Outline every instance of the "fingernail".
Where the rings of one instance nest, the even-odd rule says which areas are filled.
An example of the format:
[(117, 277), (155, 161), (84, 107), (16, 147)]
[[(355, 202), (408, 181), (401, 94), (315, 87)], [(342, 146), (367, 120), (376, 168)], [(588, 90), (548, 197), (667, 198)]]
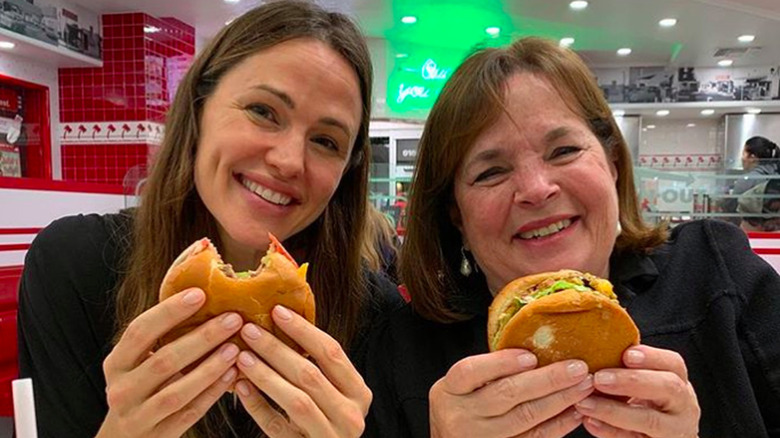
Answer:
[(230, 313), (223, 316), (221, 322), (222, 326), (226, 329), (231, 330), (236, 328), (240, 326), (243, 322), (241, 318), (238, 314)]
[(644, 353), (638, 350), (632, 350), (627, 351), (626, 358), (627, 363), (636, 365), (640, 364), (644, 361), (645, 357)]
[(239, 349), (236, 345), (232, 344), (226, 344), (222, 349), (220, 353), (221, 357), (226, 361), (231, 361), (235, 356), (239, 354)]
[(244, 351), (240, 353), (239, 358), (239, 362), (243, 365), (249, 367), (250, 367), (256, 364), (256, 361), (252, 354), (248, 352)]
[(244, 380), (240, 381), (236, 384), (236, 388), (241, 395), (245, 396), (249, 396), (250, 392), (249, 386)]
[(593, 380), (592, 376), (587, 376), (585, 380), (584, 380), (579, 384), (577, 385), (576, 390), (584, 392), (589, 390), (594, 387), (593, 386)]
[(277, 317), (278, 318), (285, 321), (288, 321), (292, 319), (292, 315), (290, 311), (283, 306), (279, 305), (278, 305), (274, 307), (274, 313)]
[(595, 374), (595, 383), (603, 385), (610, 385), (615, 383), (616, 377), (614, 373), (604, 371), (600, 371)]
[(235, 378), (237, 374), (237, 370), (236, 369), (231, 367), (226, 373), (224, 373), (220, 380), (226, 383), (231, 381)]
[(596, 406), (596, 405), (595, 401), (590, 398), (585, 398), (576, 404), (577, 408), (588, 411), (589, 410), (593, 410)]
[(581, 361), (572, 361), (566, 368), (567, 372), (571, 378), (575, 378), (584, 376), (588, 371), (587, 365)]
[(254, 324), (253, 323), (249, 323), (244, 326), (243, 331), (244, 335), (249, 338), (255, 340), (259, 339), (262, 334), (261, 330)]
[(525, 368), (529, 368), (534, 367), (537, 363), (537, 358), (532, 354), (528, 353), (524, 353), (517, 357), (519, 363), (521, 367)]
[(202, 291), (195, 289), (196, 290), (191, 290), (185, 293), (182, 299), (182, 302), (187, 305), (194, 305), (200, 303), (204, 299), (205, 295)]

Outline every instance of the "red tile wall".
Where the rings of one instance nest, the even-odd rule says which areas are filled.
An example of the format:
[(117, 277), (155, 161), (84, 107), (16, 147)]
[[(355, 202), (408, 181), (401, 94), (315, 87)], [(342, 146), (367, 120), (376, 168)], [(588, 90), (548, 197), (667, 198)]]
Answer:
[(149, 146), (142, 144), (74, 145), (63, 146), (62, 158), (63, 162), (63, 179), (68, 181), (101, 183), (122, 185), (125, 176), (128, 170), (136, 166), (146, 167), (150, 151)]
[[(190, 64), (195, 51), (195, 32), (193, 27), (174, 18), (158, 18), (139, 12), (102, 15), (104, 58), (102, 68), (63, 68), (59, 70), (60, 118), (61, 123), (77, 122), (144, 121), (164, 123), (166, 113), (171, 103), (175, 85), (168, 82), (181, 76), (180, 72)], [(108, 183), (121, 182), (124, 172), (138, 162), (139, 149), (148, 154), (150, 145), (126, 144), (82, 145), (65, 144), (62, 148), (62, 166), (64, 180)]]

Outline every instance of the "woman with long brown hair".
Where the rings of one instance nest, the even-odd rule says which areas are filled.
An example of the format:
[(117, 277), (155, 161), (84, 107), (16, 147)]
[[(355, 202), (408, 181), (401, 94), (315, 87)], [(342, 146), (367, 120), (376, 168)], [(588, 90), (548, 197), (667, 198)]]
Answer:
[[(366, 321), (400, 301), (391, 284), (368, 271), (363, 252), (369, 162), (368, 129), (372, 75), (370, 58), (363, 35), (349, 19), (306, 2), (280, 1), (255, 8), (233, 21), (198, 55), (179, 87), (168, 117), (164, 142), (156, 157), (138, 209), (115, 215), (74, 217), (58, 220), (41, 232), (28, 253), (20, 289), (19, 322), (21, 375), (34, 379), (41, 436), (159, 437), (178, 436), (256, 436), (260, 430), (271, 436), (358, 436), (372, 396), (352, 363), (360, 363), (365, 346), (362, 329)], [(197, 239), (208, 236), (235, 270), (254, 269), (269, 247), (268, 232), (278, 236), (298, 260), (310, 262), (309, 281), (316, 296), (316, 327), (278, 305), (273, 311), (274, 323), (307, 351), (313, 361), (294, 352), (253, 324), (244, 324), (236, 313), (217, 316), (187, 335), (155, 351), (155, 341), (200, 308), (206, 299), (203, 292), (194, 288), (158, 304), (158, 291), (164, 274), (177, 255)], [(233, 385), (244, 409), (220, 400)], [(226, 340), (239, 332), (252, 351), (241, 351)], [(182, 372), (188, 365), (203, 360), (191, 372)]]

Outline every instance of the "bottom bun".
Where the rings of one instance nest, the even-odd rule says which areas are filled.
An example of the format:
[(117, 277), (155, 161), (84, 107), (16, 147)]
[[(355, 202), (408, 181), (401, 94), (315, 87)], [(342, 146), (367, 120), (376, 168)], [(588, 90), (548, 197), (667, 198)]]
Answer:
[(622, 355), (625, 349), (639, 343), (639, 331), (628, 314), (620, 305), (605, 297), (592, 293), (582, 293), (572, 290), (565, 290), (542, 298), (523, 307), (503, 328), (495, 349), (514, 348), (523, 348), (533, 352), (537, 357), (540, 366), (567, 359), (579, 359), (586, 362), (591, 373), (600, 369), (622, 366)]

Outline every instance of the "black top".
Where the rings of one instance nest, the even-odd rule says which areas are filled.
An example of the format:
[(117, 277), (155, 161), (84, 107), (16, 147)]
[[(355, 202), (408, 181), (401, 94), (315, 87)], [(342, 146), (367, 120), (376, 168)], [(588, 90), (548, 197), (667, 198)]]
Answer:
[[(773, 268), (753, 253), (743, 232), (730, 224), (714, 221), (696, 221), (675, 227), (669, 242), (655, 250), (650, 256), (632, 256), (613, 257), (610, 262), (610, 278), (620, 301), (632, 316), (640, 330), (643, 344), (677, 351), (683, 356), (702, 411), (700, 437), (752, 437), (780, 436), (780, 278)], [(491, 298), (486, 291), (483, 296), (461, 301), (461, 305), (471, 310), (474, 317), (466, 322), (443, 324), (424, 320), (407, 306), (394, 312), (373, 329), (366, 366), (365, 376), (375, 398), (368, 418), (367, 435), (386, 437), (425, 437), (429, 435), (428, 408), (428, 390), (457, 361), (468, 356), (487, 352), (486, 315)], [(568, 436), (590, 436), (581, 426)]]
[[(129, 212), (124, 214), (75, 216), (57, 220), (38, 234), (27, 254), (19, 292), (18, 327), (20, 377), (31, 377), (33, 381), (39, 437), (94, 437), (103, 421), (108, 409), (105, 394), (106, 384), (101, 365), (111, 349), (115, 329), (114, 296), (122, 276), (122, 260), (129, 245), (132, 218)], [(372, 319), (401, 305), (402, 301), (394, 285), (380, 276), (369, 273), (369, 296), (363, 317), (365, 326)], [(362, 330), (347, 353), (358, 367), (365, 358), (367, 330)]]

